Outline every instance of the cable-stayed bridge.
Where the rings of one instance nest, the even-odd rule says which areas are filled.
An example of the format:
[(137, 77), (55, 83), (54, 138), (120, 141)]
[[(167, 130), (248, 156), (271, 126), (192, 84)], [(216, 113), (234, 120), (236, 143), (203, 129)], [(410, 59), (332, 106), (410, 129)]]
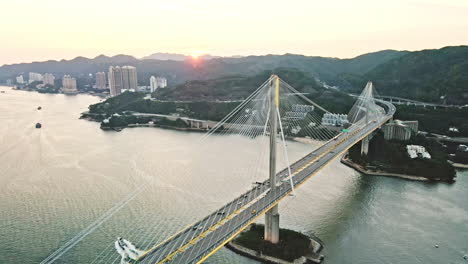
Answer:
[[(248, 226), (264, 214), (274, 209), (273, 216), (278, 216), (277, 205), (280, 201), (289, 195), (293, 194), (294, 190), (310, 178), (318, 171), (359, 141), (366, 137), (392, 117), (396, 108), (390, 103), (379, 101), (387, 110), (377, 105), (373, 97), (374, 93), (372, 85), (370, 82), (366, 87), (348, 116), (352, 124), (345, 132), (341, 132), (334, 135), (330, 129), (322, 128), (312, 128), (314, 137), (322, 139), (333, 137), (321, 146), (276, 174), (276, 183), (272, 183), (269, 179), (259, 183), (254, 187), (201, 220), (189, 226), (147, 251), (138, 258), (138, 263), (198, 263), (202, 262), (232, 239)], [(285, 116), (300, 104), (292, 104), (281, 107), (283, 101), (281, 97), (283, 90), (290, 90), (294, 96), (297, 92), (282, 81), (276, 76), (272, 76), (265, 87), (266, 93), (253, 97), (252, 101), (259, 100), (265, 104), (265, 109), (271, 109), (269, 104), (276, 103), (276, 111), (271, 111), (263, 114), (267, 116), (264, 128), (271, 133), (271, 113), (277, 116), (278, 123), (284, 122)], [(310, 101), (314, 107), (324, 109)], [(284, 130), (279, 133), (284, 138)], [(278, 124), (284, 125), (290, 129), (289, 124)], [(275, 100), (268, 99), (268, 94)], [(273, 225), (277, 224), (273, 219)], [(318, 119), (310, 118), (314, 121)], [(267, 219), (267, 229), (269, 224)]]
[[(212, 136), (235, 134), (252, 138), (256, 138), (265, 143), (266, 148), (259, 150), (258, 164), (265, 162), (267, 166), (258, 165), (252, 172), (267, 176), (267, 179), (255, 182), (253, 187), (196, 222), (143, 251), (134, 253), (132, 257), (126, 256), (122, 258), (122, 262), (137, 263), (169, 263), (174, 264), (201, 263), (235, 237), (252, 223), (265, 214), (265, 239), (276, 244), (279, 239), (279, 219), (278, 204), (287, 197), (296, 195), (294, 191), (329, 163), (338, 157), (355, 144), (362, 140), (362, 153), (367, 153), (369, 135), (391, 119), (396, 109), (390, 102), (375, 99), (375, 91), (370, 81), (360, 95), (356, 97), (356, 102), (344, 120), (342, 116), (334, 115), (299, 92), (275, 75), (273, 75), (237, 107), (203, 136), (201, 140), (206, 140)], [(299, 139), (314, 142), (307, 153), (297, 160), (289, 160), (287, 140)], [(52, 263), (70, 248), (62, 247), (41, 263)], [(283, 157), (286, 166), (282, 169), (276, 160)], [(77, 243), (79, 239), (66, 243), (72, 246)], [(102, 259), (99, 263), (116, 263)], [(332, 122), (324, 122), (325, 119)]]

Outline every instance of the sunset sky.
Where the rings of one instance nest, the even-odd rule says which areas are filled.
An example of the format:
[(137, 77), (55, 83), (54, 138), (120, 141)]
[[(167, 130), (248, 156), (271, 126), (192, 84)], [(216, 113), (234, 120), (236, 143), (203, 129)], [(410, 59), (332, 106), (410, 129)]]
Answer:
[(78, 1), (48, 0), (6, 0), (1, 3), (2, 13), (0, 20), (0, 65), (21, 62), (41, 61), (51, 59), (70, 59), (77, 56), (94, 57), (100, 54), (110, 55), (125, 54), (141, 57), (156, 52), (169, 52), (189, 54), (208, 53), (214, 55), (248, 55), (293, 53), (346, 58), (369, 52), (385, 49), (416, 50), (454, 45), (468, 45), (468, 0), (394, 0), (390, 1), (368, 0), (295, 0), (283, 1), (267, 0), (125, 0), (82, 0)]

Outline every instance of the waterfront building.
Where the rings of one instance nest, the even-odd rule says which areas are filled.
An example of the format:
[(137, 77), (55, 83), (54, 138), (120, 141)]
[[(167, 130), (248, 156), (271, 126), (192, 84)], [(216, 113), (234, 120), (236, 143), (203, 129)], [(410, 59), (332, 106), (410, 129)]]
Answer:
[(348, 116), (345, 114), (339, 114), (329, 113), (325, 113), (322, 118), (322, 125), (327, 126), (342, 126), (347, 123), (348, 123)]
[(118, 66), (110, 66), (109, 69), (108, 76), (110, 92), (111, 96), (116, 96), (120, 94), (121, 94), (123, 85), (122, 82), (122, 72), (120, 67)]
[(111, 96), (115, 96), (121, 94), (123, 90), (128, 90), (137, 91), (137, 72), (135, 67), (131, 66), (121, 66), (123, 67), (115, 66), (111, 66), (109, 69), (108, 77)]
[(426, 151), (425, 147), (417, 145), (407, 145), (406, 147), (408, 155), (409, 155), (411, 159), (415, 159), (415, 158), (419, 157), (427, 159), (431, 159), (431, 155)]
[(136, 91), (137, 89), (137, 71), (135, 67), (131, 66), (123, 66), (122, 68), (121, 66), (122, 76), (122, 85), (123, 83), (122, 89), (127, 90), (132, 90)]
[(43, 84), (45, 85), (49, 85), (54, 86), (55, 80), (55, 79), (54, 75), (47, 73), (45, 73), (43, 77)]
[(107, 88), (107, 83), (106, 76), (105, 72), (97, 72), (95, 76), (96, 78), (96, 89), (98, 89), (102, 90)]
[(23, 75), (20, 75), (16, 77), (16, 83), (19, 84), (24, 84), (24, 80)]
[(42, 74), (37, 73), (33, 72), (29, 72), (29, 83), (31, 83), (35, 81), (43, 81), (43, 77)]
[(77, 90), (77, 86), (76, 79), (72, 77), (69, 75), (65, 75), (62, 80), (62, 91), (65, 93), (75, 93), (79, 90)]
[(417, 134), (418, 132), (418, 121), (409, 121), (393, 120), (385, 124), (382, 128), (383, 133), (384, 131), (384, 136), (386, 140), (393, 140), (393, 139), (405, 141), (410, 139), (413, 134)]

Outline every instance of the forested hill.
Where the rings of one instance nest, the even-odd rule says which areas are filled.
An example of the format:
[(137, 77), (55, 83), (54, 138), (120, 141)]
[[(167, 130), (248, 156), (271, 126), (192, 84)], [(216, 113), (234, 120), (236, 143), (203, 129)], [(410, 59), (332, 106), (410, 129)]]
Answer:
[(234, 76), (200, 81), (190, 81), (175, 87), (159, 88), (153, 96), (158, 100), (147, 100), (143, 93), (136, 93), (126, 92), (120, 95), (109, 98), (103, 102), (90, 106), (90, 112), (93, 114), (103, 114), (110, 115), (114, 113), (119, 113), (127, 111), (132, 111), (146, 113), (152, 113), (167, 114), (175, 111), (176, 105), (182, 108), (186, 107), (190, 108), (190, 117), (212, 120), (219, 120), (229, 113), (233, 108), (239, 104), (238, 100), (245, 99), (274, 73), (294, 87), (299, 91), (307, 94), (307, 96), (326, 109), (332, 112), (339, 113), (347, 113), (354, 103), (355, 99), (344, 93), (334, 89), (326, 89), (316, 82), (314, 78), (296, 69), (281, 68), (270, 71), (265, 71), (259, 74), (252, 76)]
[(455, 104), (464, 104), (468, 103), (468, 46), (458, 46), (454, 47), (446, 47), (441, 49), (417, 51), (408, 53), (400, 57), (392, 59), (376, 67), (365, 74), (361, 75), (345, 75), (343, 78), (348, 80), (356, 90), (364, 85), (367, 80), (372, 80), (379, 93), (382, 94), (414, 99), (422, 101), (443, 102)]
[(269, 78), (271, 74), (276, 74), (282, 79), (297, 90), (306, 94), (305, 95), (331, 112), (342, 113), (347, 113), (354, 103), (354, 99), (345, 93), (335, 89), (326, 89), (311, 76), (311, 75), (294, 68), (276, 68), (278, 69), (264, 71), (258, 74), (249, 76), (230, 76), (213, 79), (205, 80), (188, 81), (183, 84), (162, 89), (158, 89), (154, 95), (158, 100), (177, 101), (190, 101), (209, 102), (222, 101), (241, 100), (247, 97)]
[(280, 68), (273, 70), (267, 70), (255, 75), (245, 76), (238, 75), (221, 77), (216, 79), (188, 81), (182, 84), (172, 87), (157, 90), (156, 97), (163, 100), (190, 101), (214, 101), (218, 100), (223, 101), (243, 99), (247, 97), (253, 92), (264, 82), (269, 78), (271, 74), (276, 74), (299, 91), (311, 94), (316, 94), (323, 91), (325, 88), (309, 75), (296, 69), (286, 68)]

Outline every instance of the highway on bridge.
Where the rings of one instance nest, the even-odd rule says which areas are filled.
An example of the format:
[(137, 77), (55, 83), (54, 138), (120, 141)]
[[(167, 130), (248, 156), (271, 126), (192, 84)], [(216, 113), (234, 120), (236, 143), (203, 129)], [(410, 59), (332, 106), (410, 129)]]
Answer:
[[(267, 211), (293, 192), (289, 178), (289, 174), (287, 168), (278, 173), (278, 180), (277, 187), (271, 192), (268, 180), (258, 184), (254, 187), (196, 223), (189, 226), (142, 254), (136, 263), (152, 264), (157, 263), (172, 263), (176, 264), (201, 263), (231, 240)], [(362, 139), (380, 127), (392, 117), (396, 110), (394, 104), (381, 100), (375, 100), (386, 107), (386, 114), (381, 115), (378, 120), (374, 119), (365, 124), (362, 120), (351, 127), (347, 133), (342, 133), (291, 165), (292, 181), (295, 189), (332, 161)]]

